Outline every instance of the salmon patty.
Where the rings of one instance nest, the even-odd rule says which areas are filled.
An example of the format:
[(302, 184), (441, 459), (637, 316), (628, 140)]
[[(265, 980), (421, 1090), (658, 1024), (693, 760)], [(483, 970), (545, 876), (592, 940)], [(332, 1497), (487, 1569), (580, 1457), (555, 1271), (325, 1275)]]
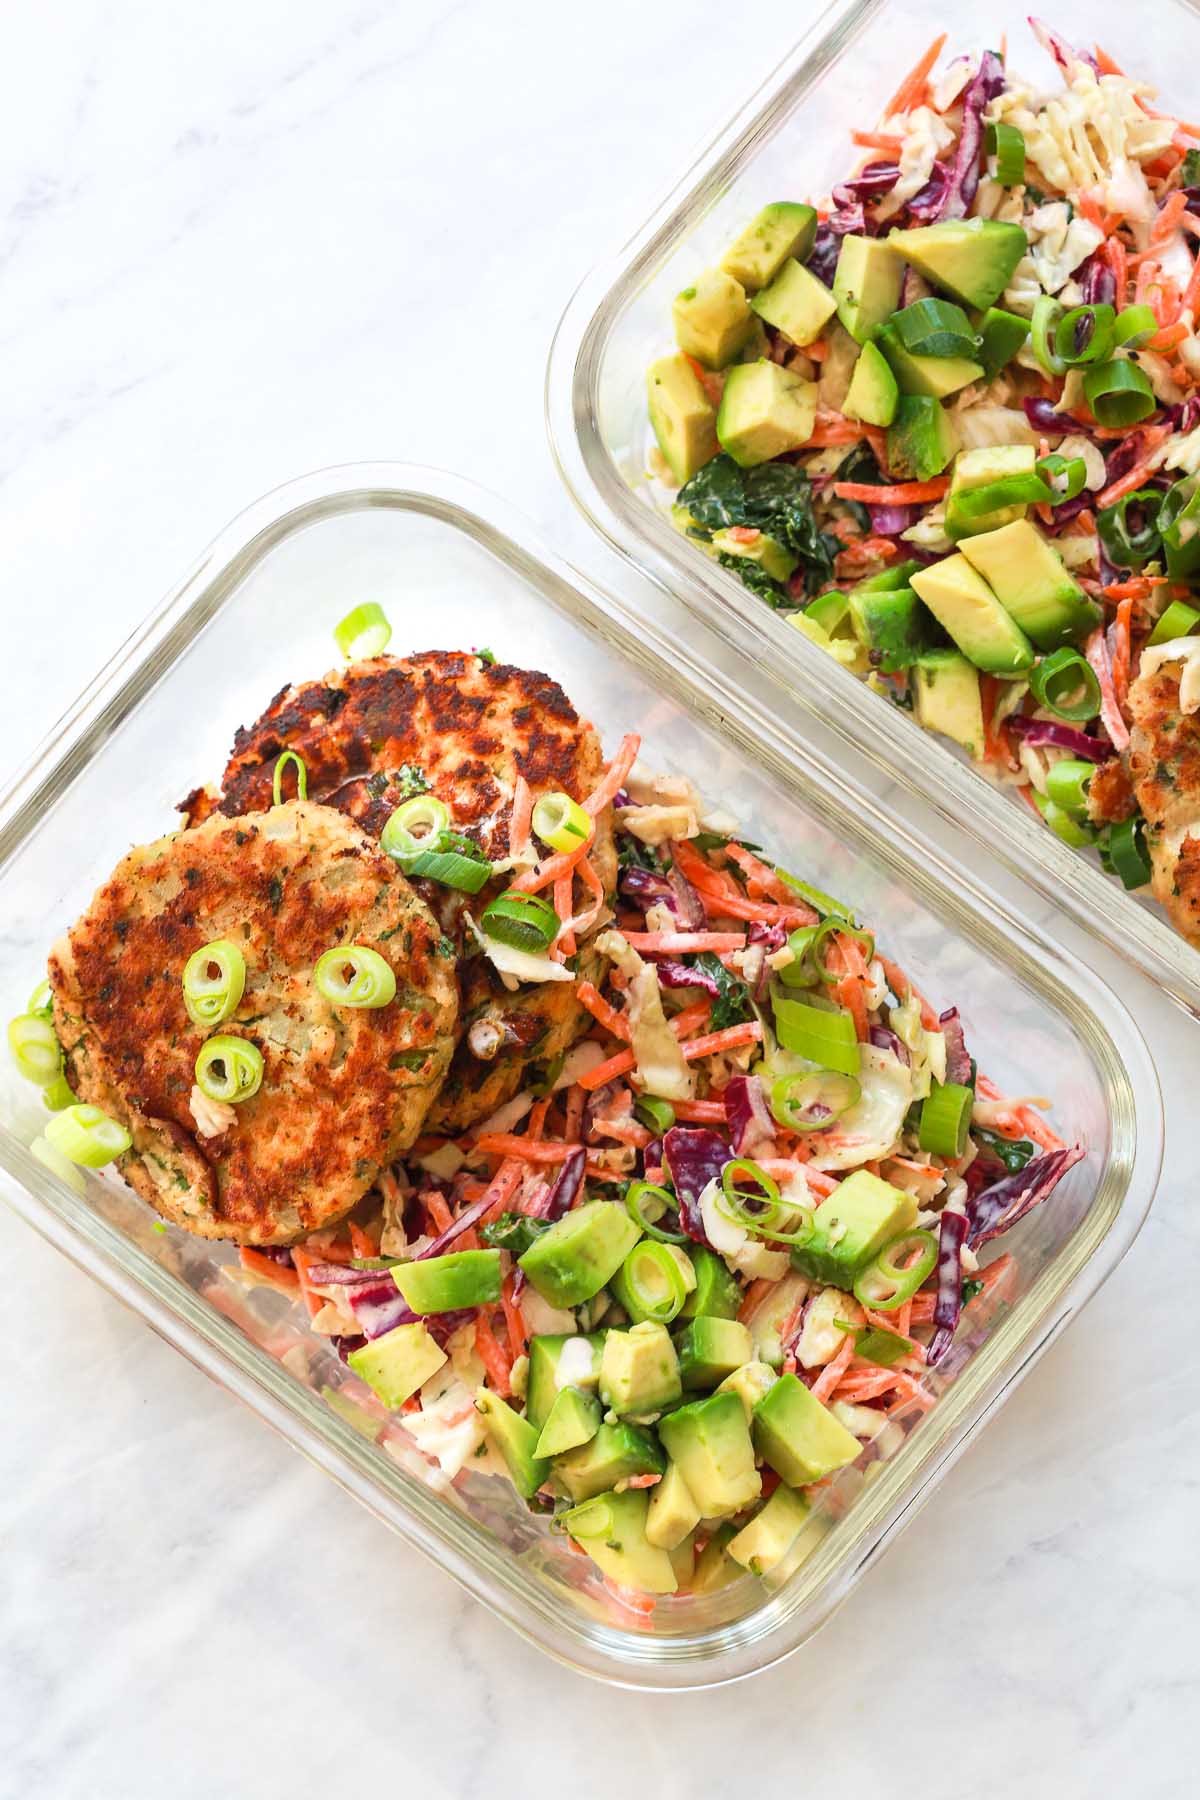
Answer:
[[(454, 1042), (458, 1002), (452, 949), (426, 905), (373, 841), (339, 811), (319, 804), (295, 802), (233, 820), (218, 814), (204, 826), (131, 850), (52, 954), (49, 966), (56, 1022), (73, 1091), (125, 1124), (133, 1143), (119, 1164), (130, 1184), (166, 1218), (200, 1236), (252, 1245), (286, 1244), (345, 1217), (395, 1157), (412, 1145), (442, 1084)], [(233, 942), (245, 958), (245, 988), (235, 1012), (212, 1028), (192, 1023), (185, 1006), (181, 976), (191, 953), (220, 938)], [(316, 988), (312, 971), (323, 951), (354, 943), (382, 955), (396, 976), (396, 996), (382, 1008), (336, 1007)], [(205, 1039), (217, 1033), (245, 1038), (260, 1050), (265, 1065), (259, 1091), (236, 1106), (213, 1105), (195, 1086), (195, 1061)]]
[[(502, 867), (510, 857), (509, 827), (518, 776), (523, 776), (534, 796), (561, 789), (580, 802), (598, 785), (605, 767), (600, 739), (556, 682), (539, 672), (488, 662), (472, 653), (434, 651), (403, 658), (365, 658), (315, 681), (285, 687), (256, 722), (238, 731), (220, 790), (198, 789), (180, 805), (192, 825), (219, 812), (229, 816), (270, 806), (276, 760), (284, 751), (295, 751), (305, 762), (309, 796), (341, 809), (377, 838), (397, 805), (412, 793), (430, 791), (448, 807), (453, 826)], [(462, 1031), (443, 1096), (430, 1117), (431, 1129), (459, 1130), (484, 1118), (521, 1088), (528, 1070), (553, 1062), (590, 1026), (590, 1018), (568, 982), (528, 985), (510, 993), (463, 925), (466, 909), (477, 919), (491, 896), (510, 884), (511, 870), (473, 899), (430, 882), (415, 883), (462, 955)], [(598, 816), (590, 859), (607, 897), (615, 887), (616, 865), (611, 808)], [(604, 962), (582, 944), (580, 974), (600, 980)]]
[(1200, 945), (1200, 714), (1183, 712), (1180, 703), (1181, 665), (1168, 663), (1150, 673), (1139, 674), (1130, 685), (1128, 701), (1132, 725), (1128, 760), (1130, 776), (1147, 823), (1147, 842), (1152, 866), (1151, 889), (1179, 932), (1194, 944)]

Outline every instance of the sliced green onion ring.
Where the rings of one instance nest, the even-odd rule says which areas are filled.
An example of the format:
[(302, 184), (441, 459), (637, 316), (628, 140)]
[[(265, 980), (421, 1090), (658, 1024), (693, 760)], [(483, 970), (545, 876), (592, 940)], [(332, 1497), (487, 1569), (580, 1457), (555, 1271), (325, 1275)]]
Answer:
[(1063, 719), (1073, 722), (1083, 722), (1094, 718), (1100, 710), (1101, 692), (1097, 676), (1081, 653), (1071, 647), (1062, 647), (1039, 661), (1029, 674), (1030, 688), (1039, 704)]
[(1032, 787), (1031, 792), (1034, 803), (1047, 825), (1058, 838), (1072, 848), (1085, 848), (1095, 842), (1096, 836), (1095, 830), (1089, 825), (1077, 820), (1046, 795)]
[(1046, 777), (1046, 792), (1049, 799), (1072, 817), (1082, 822), (1088, 818), (1088, 789), (1097, 766), (1082, 759), (1064, 758), (1050, 765)]
[(972, 1089), (964, 1084), (934, 1082), (922, 1103), (919, 1121), (918, 1142), (922, 1151), (952, 1161), (959, 1159), (965, 1151), (975, 1097)]
[(283, 778), (289, 764), (294, 764), (296, 771), (296, 798), (301, 801), (307, 800), (307, 773), (305, 761), (298, 753), (288, 750), (281, 754), (276, 761), (273, 776), (273, 803), (276, 807), (282, 803), (283, 795)]
[(889, 1241), (856, 1277), (852, 1291), (860, 1303), (876, 1311), (894, 1311), (914, 1296), (935, 1266), (938, 1252), (937, 1241), (928, 1230), (916, 1229), (903, 1232)]
[(65, 1076), (61, 1073), (42, 1092), (43, 1103), (50, 1112), (58, 1112), (75, 1103), (76, 1097)]
[(1133, 891), (1145, 886), (1151, 878), (1152, 869), (1145, 845), (1144, 821), (1139, 817), (1132, 817), (1106, 828), (1099, 840), (1102, 861), (1118, 876), (1127, 890)]
[(533, 808), (531, 822), (534, 833), (555, 852), (568, 853), (578, 849), (591, 837), (594, 827), (592, 819), (578, 803), (563, 791), (556, 791), (539, 797)]
[(634, 1113), (639, 1121), (659, 1137), (674, 1126), (676, 1119), (675, 1109), (669, 1101), (652, 1095), (643, 1095), (635, 1102)]
[(803, 900), (814, 908), (822, 918), (831, 915), (853, 926), (856, 922), (852, 911), (840, 901), (776, 865), (775, 872), (786, 885), (801, 896)]
[(212, 941), (191, 954), (184, 967), (182, 982), (185, 1007), (193, 1023), (210, 1027), (223, 1021), (236, 1011), (244, 993), (246, 966), (241, 950), (228, 939)]
[(448, 887), (471, 894), (478, 893), (492, 877), (492, 863), (478, 854), (477, 847), (468, 839), (452, 832), (443, 832), (432, 849), (420, 854), (405, 872), (411, 876), (431, 880)]
[(1166, 557), (1167, 572), (1172, 580), (1189, 581), (1200, 568), (1200, 480), (1189, 475), (1176, 483), (1163, 498), (1158, 520)]
[(676, 1216), (676, 1198), (664, 1187), (644, 1181), (638, 1180), (630, 1183), (624, 1197), (626, 1209), (630, 1217), (648, 1237), (662, 1244), (684, 1244), (688, 1241), (685, 1233), (662, 1228), (657, 1221), (665, 1216)]
[(79, 1168), (74, 1164), (52, 1143), (46, 1137), (38, 1135), (29, 1145), (30, 1152), (36, 1159), (58, 1176), (80, 1196), (86, 1192), (84, 1179)]
[(1124, 309), (1117, 314), (1114, 324), (1114, 344), (1133, 350), (1143, 347), (1161, 328), (1151, 307), (1143, 303), (1136, 303)]
[(640, 1319), (666, 1325), (676, 1318), (686, 1302), (687, 1290), (684, 1274), (667, 1243), (643, 1240), (630, 1250), (622, 1266), (621, 1272)]
[(773, 1000), (776, 1033), (783, 1048), (804, 1058), (818, 1067), (856, 1076), (860, 1073), (861, 1055), (853, 1018), (843, 1009), (792, 1000), (776, 990)]
[(875, 956), (875, 941), (872, 934), (828, 916), (816, 929), (810, 950), (812, 963), (821, 982), (834, 986), (845, 977), (845, 970), (830, 970), (822, 953), (824, 946), (832, 939), (842, 935), (849, 937), (862, 948), (865, 960), (869, 963)]
[(792, 960), (777, 971), (780, 979), (786, 986), (811, 988), (817, 984), (820, 978), (813, 963), (812, 950), (822, 925), (800, 927), (790, 932), (786, 946), (791, 952)]
[(1115, 314), (1114, 308), (1106, 302), (1076, 306), (1065, 313), (1057, 322), (1054, 332), (1054, 350), (1059, 359), (1068, 367), (1086, 366), (1100, 362), (1111, 353), (1113, 347)]
[(1003, 477), (955, 497), (955, 511), (964, 519), (983, 517), (1004, 507), (1031, 504), (1061, 505), (1081, 492), (1086, 482), (1086, 465), (1083, 458), (1064, 458), (1056, 452), (1039, 460), (1033, 471)]
[(22, 1077), (42, 1088), (49, 1087), (60, 1075), (62, 1067), (61, 1049), (53, 1023), (42, 1013), (27, 1013), (13, 1018), (8, 1024), (8, 1042), (13, 1061)]
[(1017, 128), (1005, 122), (989, 122), (985, 128), (984, 151), (991, 164), (990, 174), (1001, 186), (1018, 186), (1024, 183), (1026, 154), (1023, 133)]
[(561, 921), (553, 906), (540, 896), (511, 889), (490, 902), (480, 918), (480, 927), (486, 936), (511, 947), (532, 953), (543, 952), (553, 944), (561, 928)]
[(1055, 375), (1066, 374), (1067, 364), (1057, 353), (1054, 340), (1058, 324), (1064, 314), (1064, 309), (1058, 301), (1047, 295), (1041, 295), (1036, 302), (1032, 316), (1031, 333), (1032, 346), (1038, 361), (1046, 372)]
[(447, 807), (432, 794), (427, 793), (405, 800), (389, 816), (380, 838), (381, 848), (400, 865), (403, 872), (408, 873), (410, 865), (423, 854), (433, 849), (438, 838), (450, 827), (450, 816)]
[(236, 1105), (252, 1097), (261, 1086), (265, 1062), (259, 1048), (247, 1039), (232, 1035), (218, 1035), (206, 1040), (197, 1057), (195, 1067), (196, 1082), (205, 1096), (213, 1101)]
[(41, 1015), (51, 1019), (53, 1015), (53, 992), (48, 979), (43, 979), (35, 987), (27, 1005), (27, 1013), (33, 1015)]
[(783, 1074), (772, 1083), (769, 1098), (770, 1110), (777, 1123), (786, 1130), (802, 1133), (826, 1130), (861, 1099), (861, 1083), (856, 1077), (828, 1070)]
[(45, 1124), (44, 1137), (75, 1165), (91, 1168), (103, 1167), (129, 1149), (132, 1141), (130, 1134), (120, 1123), (95, 1106), (87, 1104), (73, 1104), (58, 1113)]
[[(754, 1236), (800, 1248), (810, 1237), (814, 1227), (813, 1209), (800, 1203), (783, 1199), (776, 1183), (760, 1165), (748, 1158), (737, 1158), (724, 1165), (721, 1176), (721, 1191), (716, 1207), (723, 1216)], [(739, 1177), (753, 1186), (739, 1188), (736, 1184)]]
[(916, 301), (892, 315), (890, 323), (904, 348), (913, 354), (940, 357), (972, 357), (980, 344), (980, 337), (972, 328), (965, 312), (955, 303), (936, 298), (924, 298)]
[[(1200, 611), (1184, 602), (1176, 600), (1169, 603), (1155, 625), (1148, 641), (1150, 647), (1193, 634), (1200, 623)], [(30, 1011), (36, 1010), (31, 1006)]]
[(313, 977), (317, 990), (331, 1005), (353, 1009), (379, 1009), (389, 1004), (396, 995), (396, 976), (381, 953), (365, 946), (351, 944), (330, 949), (318, 959)]
[(1057, 452), (1051, 452), (1038, 460), (1035, 466), (1035, 473), (1045, 484), (1050, 491), (1050, 505), (1060, 505), (1075, 498), (1083, 491), (1087, 481), (1086, 461), (1081, 457), (1068, 458)]
[(1141, 488), (1124, 497), (1114, 505), (1103, 509), (1097, 514), (1097, 532), (1111, 562), (1118, 567), (1136, 569), (1160, 553), (1162, 546), (1160, 522), (1165, 496), (1157, 489)]
[(1153, 389), (1147, 377), (1137, 364), (1127, 359), (1091, 365), (1084, 374), (1084, 392), (1087, 403), (1098, 424), (1107, 429), (1128, 426), (1139, 422), (1155, 411), (1157, 402)]
[(348, 661), (377, 657), (383, 652), (391, 638), (391, 626), (382, 608), (376, 602), (366, 602), (356, 607), (341, 620), (334, 630), (334, 636), (339, 648)]

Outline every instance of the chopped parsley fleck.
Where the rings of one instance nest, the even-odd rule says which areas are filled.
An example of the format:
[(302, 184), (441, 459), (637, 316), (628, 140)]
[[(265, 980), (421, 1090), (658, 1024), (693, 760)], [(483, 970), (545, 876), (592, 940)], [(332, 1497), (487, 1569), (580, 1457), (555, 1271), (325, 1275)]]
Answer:
[(281, 906), (283, 898), (283, 881), (278, 875), (272, 875), (268, 887), (269, 902), (272, 912), (277, 913)]
[(409, 797), (428, 791), (431, 785), (424, 772), (418, 765), (406, 763), (391, 777), (393, 784), (397, 786), (404, 797)]

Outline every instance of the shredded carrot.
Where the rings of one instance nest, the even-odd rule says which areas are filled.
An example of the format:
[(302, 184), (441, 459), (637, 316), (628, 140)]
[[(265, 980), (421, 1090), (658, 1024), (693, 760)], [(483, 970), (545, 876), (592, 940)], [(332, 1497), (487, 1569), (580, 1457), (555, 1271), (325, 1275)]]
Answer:
[(745, 934), (728, 932), (626, 932), (624, 936), (633, 949), (640, 951), (677, 954), (706, 951), (720, 954), (742, 949), (745, 945)]
[(723, 1030), (693, 1039), (683, 1044), (684, 1059), (689, 1062), (708, 1055), (738, 1048), (752, 1042), (762, 1041), (762, 1027), (760, 1021), (755, 1020), (729, 1027)]
[(727, 1114), (724, 1102), (719, 1100), (693, 1101), (676, 1101), (671, 1103), (677, 1120), (687, 1123), (701, 1123), (722, 1124), (726, 1122)]
[(503, 1163), (496, 1173), (486, 1192), (489, 1204), (482, 1215), (481, 1222), (491, 1222), (506, 1210), (509, 1201), (523, 1178), (525, 1171), (525, 1164), (517, 1158), (511, 1158)]
[(947, 33), (942, 33), (930, 45), (902, 82), (882, 116), (887, 117), (909, 111), (919, 102), (924, 93), (928, 77), (946, 41)]
[[(569, 870), (560, 874), (553, 884), (553, 907), (560, 921), (558, 932), (550, 948), (549, 954), (553, 960), (560, 961), (575, 953), (576, 941), (571, 925), (573, 882), (573, 872)], [(585, 859), (580, 858), (579, 868)]]
[(853, 1333), (846, 1333), (837, 1352), (813, 1383), (810, 1390), (813, 1398), (823, 1402), (834, 1393), (847, 1370), (854, 1355), (855, 1339)]
[[(635, 1068), (635, 1059), (632, 1051), (623, 1051), (582, 1075), (578, 1085), (586, 1091), (594, 1091), (616, 1077)], [(669, 1021), (671, 1030), (677, 1038), (682, 1038), (689, 1032), (697, 1029), (707, 1021), (712, 1004), (708, 999), (678, 1013)], [(688, 1056), (689, 1046), (685, 1045), (683, 1055)]]
[(819, 338), (804, 346), (803, 354), (813, 361), (822, 362), (826, 359), (829, 353), (829, 344), (823, 339)]
[(620, 790), (640, 750), (641, 738), (636, 734), (627, 734), (622, 740), (604, 776), (594, 791), (581, 803), (584, 811), (594, 818), (610, 804)]
[(537, 1142), (541, 1140), (544, 1134), (545, 1122), (550, 1106), (550, 1098), (546, 1097), (537, 1101), (532, 1108), (529, 1117), (529, 1124), (526, 1136), (526, 1141)]
[(526, 1353), (528, 1336), (520, 1307), (514, 1296), (515, 1278), (510, 1270), (502, 1285), (501, 1299), (513, 1361)]
[(907, 975), (898, 965), (884, 957), (878, 956), (888, 983), (903, 1001), (911, 994), (917, 998), (920, 1008), (922, 1026), (928, 1030), (938, 1030), (940, 1022), (939, 1015), (915, 986)]
[(1157, 586), (1169, 585), (1166, 577), (1158, 576), (1136, 575), (1123, 582), (1106, 584), (1101, 591), (1106, 597), (1116, 600), (1146, 600)]
[(659, 1473), (646, 1473), (626, 1478), (626, 1486), (630, 1489), (645, 1489), (655, 1486), (663, 1479)]
[(444, 1231), (452, 1224), (453, 1216), (444, 1197), (438, 1190), (431, 1188), (420, 1196), (426, 1211), (439, 1233)]
[(1103, 490), (1097, 498), (1097, 507), (1103, 509), (1112, 505), (1129, 493), (1142, 486), (1153, 471), (1155, 454), (1173, 428), (1169, 426), (1145, 427), (1142, 433), (1142, 457), (1134, 467)]
[(325, 1303), (325, 1299), (314, 1291), (308, 1279), (309, 1266), (321, 1259), (307, 1253), (294, 1245), (291, 1253), (301, 1294), (310, 1317), (315, 1317)]
[(1125, 73), (1123, 69), (1114, 61), (1110, 55), (1097, 45), (1094, 50), (1095, 61), (1100, 73), (1121, 76)]
[(1115, 303), (1118, 308), (1124, 307), (1128, 278), (1127, 253), (1124, 244), (1114, 235), (1107, 240), (1104, 251), (1114, 278), (1116, 293)]
[(562, 875), (572, 875), (576, 867), (588, 854), (595, 834), (594, 825), (592, 832), (576, 850), (553, 855), (535, 869), (523, 871), (514, 878), (512, 885), (515, 890), (526, 892), (537, 892), (546, 887), (557, 883)]
[[(355, 1253), (351, 1243), (334, 1240), (324, 1244), (318, 1245), (319, 1255), (319, 1260), (339, 1264), (348, 1264), (354, 1259)], [(311, 1238), (308, 1243), (313, 1244)]]
[(1146, 301), (1148, 292), (1159, 272), (1159, 264), (1154, 258), (1147, 258), (1139, 263), (1135, 287), (1134, 299), (1135, 303), (1141, 303)]
[(882, 486), (853, 482), (838, 482), (833, 484), (832, 492), (840, 499), (878, 505), (906, 505), (938, 500), (947, 493), (950, 485), (949, 477), (941, 476), (927, 481)]
[(378, 1257), (380, 1253), (380, 1244), (377, 1236), (351, 1221), (348, 1226), (352, 1246), (356, 1259), (370, 1259)]
[(1198, 255), (1193, 266), (1192, 272), (1182, 297), (1181, 309), (1190, 313), (1195, 320), (1200, 310), (1200, 255)]
[(630, 1041), (630, 1026), (627, 1017), (615, 1008), (602, 996), (591, 981), (578, 981), (575, 988), (576, 997), (589, 1013), (612, 1035), (627, 1043)]
[(1147, 347), (1153, 351), (1160, 352), (1171, 350), (1191, 336), (1190, 326), (1182, 320), (1177, 319), (1175, 323), (1165, 327), (1148, 340)]
[(747, 1323), (759, 1306), (778, 1286), (777, 1281), (771, 1278), (757, 1278), (747, 1289), (737, 1313), (738, 1320), (743, 1323)]
[[(741, 867), (747, 878), (747, 886), (753, 897), (771, 899), (790, 906), (796, 906), (796, 896), (776, 871), (742, 846), (730, 842), (726, 847), (726, 854)], [(819, 916), (813, 910), (811, 922), (816, 923)]]
[(527, 1137), (498, 1132), (480, 1134), (476, 1141), (476, 1148), (485, 1155), (519, 1159), (523, 1162), (539, 1164), (555, 1164), (563, 1161), (579, 1147), (562, 1141), (532, 1141)]
[(1182, 215), (1187, 210), (1188, 196), (1181, 188), (1170, 193), (1160, 209), (1150, 234), (1150, 243), (1160, 243), (1170, 238), (1179, 225)]
[(474, 1339), (476, 1352), (484, 1366), (490, 1387), (503, 1398), (510, 1394), (511, 1363), (496, 1337), (484, 1311), (480, 1310), (476, 1319)]
[(850, 1013), (853, 1019), (858, 1041), (862, 1044), (868, 1040), (870, 1028), (863, 989), (864, 985), (861, 977), (849, 976), (833, 986), (832, 993), (838, 1004)]
[(528, 843), (530, 837), (533, 796), (528, 784), (523, 775), (518, 775), (515, 785), (513, 803), (509, 825), (509, 853), (516, 855), (523, 851)]
[(301, 1286), (296, 1269), (276, 1262), (271, 1258), (248, 1246), (241, 1246), (239, 1250), (239, 1259), (242, 1266), (268, 1283), (284, 1291), (295, 1292)]
[(904, 138), (895, 135), (878, 132), (868, 132), (855, 129), (850, 134), (852, 142), (860, 146), (884, 151), (895, 157), (900, 155), (904, 146)]

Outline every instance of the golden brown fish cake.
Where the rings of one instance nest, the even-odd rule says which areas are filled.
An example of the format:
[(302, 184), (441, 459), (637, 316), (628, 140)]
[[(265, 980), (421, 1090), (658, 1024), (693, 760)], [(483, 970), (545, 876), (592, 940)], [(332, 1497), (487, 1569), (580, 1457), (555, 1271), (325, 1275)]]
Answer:
[[(405, 658), (362, 659), (317, 681), (285, 687), (255, 723), (238, 731), (220, 794), (200, 788), (180, 804), (192, 824), (219, 811), (229, 815), (270, 805), (275, 762), (288, 749), (305, 761), (309, 796), (345, 811), (376, 837), (407, 793), (427, 788), (448, 807), (454, 828), (477, 843), (493, 862), (509, 856), (509, 825), (517, 777), (523, 775), (534, 796), (561, 789), (580, 802), (598, 785), (604, 770), (603, 748), (593, 726), (582, 720), (560, 686), (543, 673), (483, 661), (473, 652), (428, 652)], [(483, 1118), (518, 1091), (529, 1067), (554, 1060), (592, 1023), (569, 983), (530, 984), (511, 994), (462, 928), (465, 908), (477, 919), (490, 897), (510, 884), (509, 873), (473, 899), (427, 882), (414, 883), (465, 956), (461, 965), (463, 1038), (456, 1049), (445, 1095), (431, 1114), (430, 1127), (459, 1130)], [(598, 816), (590, 859), (607, 896), (615, 889), (616, 863), (611, 807)], [(580, 973), (598, 979), (603, 964), (581, 947)], [(473, 1034), (489, 1053), (473, 1051), (470, 1025), (483, 1021), (495, 1029)]]
[(1087, 794), (1088, 814), (1092, 823), (1099, 825), (1117, 823), (1132, 816), (1137, 810), (1137, 803), (1129, 773), (1120, 757), (1112, 757), (1108, 762), (1098, 765), (1089, 782)]
[(1181, 935), (1200, 945), (1200, 715), (1180, 712), (1180, 665), (1169, 663), (1152, 673), (1138, 675), (1130, 685), (1128, 703), (1132, 724), (1128, 766), (1136, 795), (1147, 821), (1147, 842), (1152, 866), (1151, 889)]
[[(458, 1003), (452, 949), (429, 910), (374, 842), (340, 812), (319, 804), (295, 802), (233, 820), (224, 817), (129, 852), (52, 954), (49, 971), (68, 1076), (76, 1093), (125, 1123), (134, 1143), (119, 1165), (132, 1186), (167, 1218), (200, 1236), (252, 1244), (286, 1244), (347, 1214), (391, 1161), (415, 1140), (446, 1072), (454, 1040)], [(235, 942), (246, 960), (246, 986), (237, 1011), (211, 1031), (190, 1021), (184, 1003), (181, 974), (191, 952), (221, 937)], [(311, 972), (324, 950), (352, 942), (378, 951), (396, 973), (396, 997), (379, 1009), (336, 1008), (317, 991)], [(223, 1115), (193, 1096), (195, 1060), (204, 1040), (215, 1033), (242, 1036), (258, 1046), (265, 1064), (260, 1091)]]

